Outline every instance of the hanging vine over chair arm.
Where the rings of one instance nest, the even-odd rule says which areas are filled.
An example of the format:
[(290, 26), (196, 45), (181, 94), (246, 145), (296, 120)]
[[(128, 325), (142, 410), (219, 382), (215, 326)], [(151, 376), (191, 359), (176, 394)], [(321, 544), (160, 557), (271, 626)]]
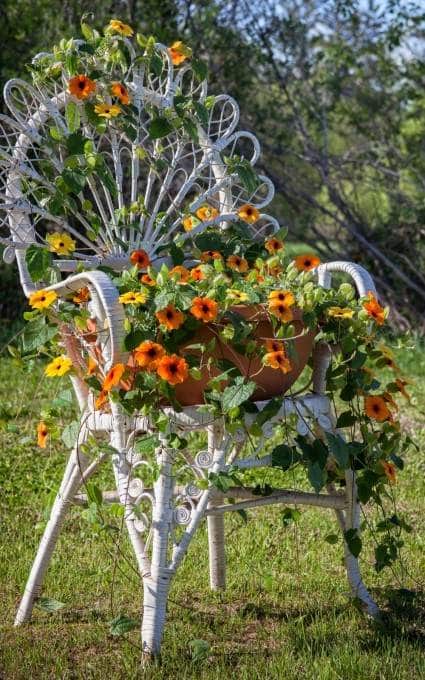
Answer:
[[(359, 265), (351, 262), (339, 261), (319, 265), (316, 270), (319, 285), (327, 289), (331, 288), (332, 282), (332, 273), (337, 272), (341, 272), (348, 275), (352, 278), (359, 296), (365, 296), (370, 292), (377, 296), (376, 288), (372, 278), (365, 268)], [(319, 394), (326, 394), (326, 375), (331, 359), (332, 350), (328, 343), (318, 342), (315, 347), (313, 353), (313, 392)]]
[(318, 266), (316, 271), (318, 276), (318, 284), (327, 289), (331, 287), (332, 275), (333, 272), (341, 272), (349, 275), (353, 280), (359, 296), (365, 296), (371, 291), (375, 296), (377, 293), (376, 288), (373, 280), (369, 273), (361, 266), (355, 263), (343, 261), (335, 261)]
[(117, 289), (105, 273), (98, 271), (91, 271), (68, 277), (65, 281), (46, 287), (47, 291), (55, 291), (58, 297), (66, 297), (72, 292), (85, 287), (89, 288), (94, 307), (95, 316), (103, 322), (103, 329), (108, 330), (109, 347), (107, 347), (105, 358), (107, 362), (105, 368), (107, 369), (116, 363), (126, 361), (127, 356), (123, 349), (125, 315), (123, 306), (119, 301), (119, 294)]

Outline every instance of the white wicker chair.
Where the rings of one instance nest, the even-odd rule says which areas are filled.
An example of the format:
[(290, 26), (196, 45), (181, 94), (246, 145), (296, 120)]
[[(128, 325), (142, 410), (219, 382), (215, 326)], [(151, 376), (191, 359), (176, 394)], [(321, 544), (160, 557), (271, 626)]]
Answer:
[[(65, 135), (70, 131), (63, 111), (67, 96), (64, 85), (57, 84), (51, 91), (40, 90), (19, 79), (7, 82), (4, 95), (12, 117), (1, 116), (0, 197), (11, 235), (3, 240), (6, 262), (16, 256), (23, 290), (28, 297), (37, 287), (30, 278), (25, 262), (25, 249), (33, 243), (43, 243), (42, 226), (46, 220), (69, 232), (79, 245), (73, 259), (57, 261), (57, 266), (66, 274), (61, 281), (49, 287), (61, 298), (86, 285), (91, 290), (92, 310), (100, 328), (108, 329), (100, 344), (109, 366), (127, 359), (122, 349), (124, 313), (116, 289), (107, 274), (95, 268), (101, 263), (120, 271), (129, 260), (122, 246), (123, 240), (131, 249), (144, 248), (151, 257), (181, 229), (181, 208), (196, 189), (192, 212), (207, 199), (220, 211), (220, 217), (197, 228), (201, 229), (216, 223), (224, 230), (236, 216), (238, 206), (249, 202), (261, 210), (273, 198), (273, 185), (263, 176), (259, 187), (250, 195), (221, 157), (239, 155), (254, 164), (259, 156), (259, 145), (253, 134), (235, 131), (239, 117), (237, 103), (227, 95), (216, 97), (204, 129), (198, 125), (199, 146), (188, 137), (172, 133), (159, 144), (150, 140), (145, 129), (149, 118), (145, 106), (153, 103), (161, 108), (171, 106), (176, 89), (184, 87), (202, 103), (207, 95), (205, 83), (197, 84), (187, 66), (175, 71), (164, 46), (156, 46), (165, 63), (163, 75), (154, 78), (134, 69), (125, 78), (140, 116), (136, 140), (115, 133), (112, 128), (92, 142), (108, 158), (116, 187), (115, 198), (107, 185), (90, 183), (91, 200), (102, 223), (94, 241), (82, 236), (78, 224), (87, 227), (84, 215), (75, 210), (71, 224), (62, 215), (52, 214), (38, 198), (33, 183), (53, 192), (51, 180), (40, 175), (40, 161), (47, 156), (60, 173), (64, 160), (40, 145), (40, 133), (53, 125)], [(134, 473), (142, 462), (131, 447), (135, 433), (150, 432), (150, 424), (145, 417), (128, 417), (112, 402), (110, 414), (94, 411), (93, 397), (84, 382), (72, 378), (81, 413), (81, 432), (70, 457), (16, 616), (16, 626), (29, 620), (68, 507), (85, 501), (81, 488), (111, 454), (103, 454), (91, 463), (79, 448), (91, 433), (107, 432), (116, 453), (111, 456), (117, 492), (105, 494), (105, 500), (119, 500), (125, 508), (125, 520), (144, 586), (142, 634), (143, 650), (148, 657), (159, 653), (163, 631), (170, 583), (202, 519), (206, 517), (208, 525), (211, 588), (225, 588), (224, 513), (276, 503), (303, 504), (334, 509), (342, 531), (359, 527), (359, 509), (354, 472), (347, 472), (345, 492), (332, 489), (320, 494), (281, 489), (265, 497), (257, 497), (245, 488), (231, 488), (226, 495), (210, 488), (202, 491), (193, 484), (179, 488), (174, 482), (174, 452), (161, 445), (156, 453), (161, 472), (152, 489), (143, 489)], [(244, 438), (226, 433), (221, 422), (213, 422), (194, 406), (177, 413), (168, 408), (171, 431), (208, 430), (208, 450), (199, 452), (191, 462), (194, 479), (225, 469), (230, 464), (242, 469), (271, 465), (270, 456), (259, 457), (261, 446), (253, 457), (240, 458)], [(305, 433), (309, 419), (326, 431), (335, 428), (331, 405), (325, 394), (325, 375), (330, 359), (330, 348), (318, 343), (314, 351), (313, 392), (285, 400), (281, 411), (262, 427), (267, 439), (273, 424), (290, 413), (298, 414), (299, 433)], [(376, 289), (367, 271), (352, 263), (336, 262), (318, 267), (317, 274), (320, 285), (330, 288), (332, 272), (344, 272), (353, 280), (360, 296)], [(346, 567), (352, 595), (361, 599), (370, 615), (377, 616), (378, 609), (361, 580), (358, 562), (344, 542)], [(150, 217), (121, 228), (115, 220), (115, 210), (136, 199), (142, 190)], [(137, 149), (145, 146), (153, 159), (166, 156), (167, 164), (155, 174), (143, 174)], [(262, 237), (279, 229), (276, 221), (264, 213), (253, 228), (253, 237)], [(70, 357), (78, 362), (73, 345), (64, 334), (63, 342)], [(162, 210), (171, 226), (165, 233), (156, 217)], [(174, 528), (180, 524), (180, 540), (175, 539)], [(224, 504), (225, 496), (239, 500), (232, 504)], [(151, 516), (139, 509), (151, 506)], [(73, 274), (80, 264), (86, 271)], [(262, 410), (267, 402), (256, 404)]]

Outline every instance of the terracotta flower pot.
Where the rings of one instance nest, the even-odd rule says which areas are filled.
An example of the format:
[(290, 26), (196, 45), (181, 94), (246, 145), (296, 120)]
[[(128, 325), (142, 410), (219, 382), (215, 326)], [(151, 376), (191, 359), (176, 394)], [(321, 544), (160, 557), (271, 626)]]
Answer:
[[(188, 345), (199, 343), (207, 344), (215, 336), (216, 345), (211, 355), (215, 358), (227, 359), (233, 362), (244, 376), (251, 379), (258, 385), (252, 396), (252, 400), (264, 400), (285, 394), (297, 379), (306, 365), (312, 351), (315, 334), (314, 330), (294, 339), (290, 339), (285, 342), (292, 366), (292, 370), (285, 375), (281, 370), (263, 366), (260, 358), (249, 359), (235, 351), (232, 346), (225, 343), (219, 338), (210, 325), (206, 325), (198, 330)], [(200, 404), (204, 402), (203, 393), (210, 379), (220, 374), (220, 370), (215, 367), (211, 369), (203, 368), (201, 380), (196, 380), (190, 377), (183, 383), (176, 386), (175, 391), (177, 400), (184, 406)], [(263, 305), (238, 305), (231, 309), (248, 320), (255, 322), (257, 326), (253, 337), (263, 341), (274, 338), (271, 322)], [(301, 334), (303, 329), (302, 311), (295, 309), (293, 323), (296, 335)], [(196, 354), (194, 350), (187, 349), (187, 353)], [(185, 355), (185, 345), (179, 353)]]

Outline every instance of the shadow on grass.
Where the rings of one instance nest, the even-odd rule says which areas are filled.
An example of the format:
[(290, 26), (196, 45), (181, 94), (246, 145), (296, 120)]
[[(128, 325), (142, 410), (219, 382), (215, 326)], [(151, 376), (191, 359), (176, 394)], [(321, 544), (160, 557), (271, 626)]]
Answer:
[(383, 611), (382, 622), (373, 625), (374, 634), (362, 643), (363, 648), (369, 650), (379, 649), (383, 643), (387, 644), (388, 640), (398, 641), (402, 640), (414, 644), (419, 644), (425, 649), (425, 591), (414, 591), (401, 588), (402, 589), (385, 589), (380, 592), (380, 600), (387, 600)]

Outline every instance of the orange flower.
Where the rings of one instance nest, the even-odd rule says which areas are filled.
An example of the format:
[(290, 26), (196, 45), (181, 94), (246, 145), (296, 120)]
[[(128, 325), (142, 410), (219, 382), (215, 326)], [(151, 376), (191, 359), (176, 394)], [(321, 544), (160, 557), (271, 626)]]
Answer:
[(158, 311), (155, 315), (158, 320), (161, 324), (165, 325), (168, 330), (172, 330), (177, 329), (183, 324), (185, 317), (183, 313), (175, 308), (175, 305), (169, 304), (163, 309)]
[(237, 255), (232, 255), (227, 258), (226, 263), (228, 267), (240, 273), (244, 273), (248, 271), (248, 267), (249, 267), (248, 263), (246, 259)]
[(88, 360), (87, 371), (86, 375), (89, 376), (95, 375), (98, 365), (96, 361), (90, 356)]
[(204, 205), (196, 210), (196, 216), (202, 221), (210, 221), (216, 219), (219, 215), (219, 211), (215, 208), (208, 205)]
[(201, 261), (205, 263), (209, 262), (209, 261), (218, 259), (222, 259), (222, 257), (221, 252), (212, 250), (207, 250), (209, 251), (204, 251), (201, 255)]
[(37, 426), (37, 443), (40, 448), (46, 448), (48, 435), (49, 434), (47, 426), (45, 422), (41, 421), (40, 421)]
[(75, 294), (72, 299), (74, 303), (78, 304), (82, 304), (88, 302), (90, 299), (90, 292), (88, 288), (87, 287), (83, 287), (75, 292)]
[(177, 280), (178, 283), (184, 284), (188, 282), (190, 277), (190, 273), (188, 269), (186, 267), (179, 265), (177, 265), (170, 270), (170, 275)]
[(295, 297), (291, 291), (283, 290), (276, 290), (270, 292), (268, 297), (270, 306), (277, 304), (283, 303), (291, 307), (295, 302)]
[(315, 255), (311, 253), (296, 256), (294, 261), (296, 268), (300, 271), (309, 271), (317, 267), (320, 263), (320, 258)]
[(190, 270), (190, 274), (191, 278), (195, 281), (200, 281), (204, 279), (205, 279), (205, 274), (200, 266), (193, 268)]
[(130, 98), (127, 89), (121, 83), (117, 82), (113, 82), (111, 86), (111, 91), (112, 95), (118, 98), (122, 104), (127, 105), (130, 103)]
[(396, 468), (394, 464), (390, 462), (386, 461), (380, 461), (383, 468), (384, 472), (390, 483), (391, 484), (395, 484), (396, 482)]
[(188, 365), (185, 359), (175, 354), (169, 356), (165, 356), (160, 359), (157, 366), (157, 373), (162, 379), (166, 380), (169, 384), (174, 385), (184, 382), (187, 378), (189, 373), (188, 370)]
[(292, 367), (290, 362), (283, 350), (279, 350), (266, 353), (263, 359), (264, 364), (272, 368), (276, 369), (280, 369), (283, 373), (287, 373), (291, 371)]
[(408, 382), (402, 379), (397, 378), (395, 381), (396, 384), (400, 393), (409, 401), (410, 401), (410, 396), (406, 390), (405, 387), (408, 383)]
[(259, 220), (260, 214), (257, 208), (249, 204), (245, 204), (240, 207), (237, 213), (240, 219), (250, 224), (253, 224)]
[(100, 409), (104, 406), (108, 399), (108, 391), (104, 390), (101, 390), (98, 396), (95, 401), (95, 409)]
[(152, 341), (144, 341), (134, 350), (134, 357), (137, 365), (150, 370), (155, 369), (159, 360), (165, 355), (165, 351), (162, 345), (159, 344)]
[(210, 298), (206, 297), (195, 297), (192, 302), (192, 307), (191, 305), (190, 311), (193, 316), (199, 320), (201, 320), (205, 323), (210, 322), (216, 319), (218, 311), (218, 305), (216, 301)]
[(291, 309), (291, 304), (283, 302), (277, 301), (273, 301), (269, 303), (269, 310), (272, 315), (277, 317), (280, 320), (284, 322), (289, 322), (293, 320), (293, 313)]
[(178, 66), (183, 63), (186, 59), (190, 57), (193, 51), (181, 41), (176, 41), (168, 48), (168, 52), (171, 58), (172, 62), (174, 66)]
[(276, 253), (284, 248), (284, 243), (280, 240), (276, 238), (271, 238), (265, 241), (265, 247), (267, 251), (271, 254), (275, 254)]
[(156, 280), (152, 278), (149, 274), (143, 274), (139, 279), (140, 281), (146, 285), (151, 286), (155, 286), (156, 284)]
[(365, 413), (372, 419), (376, 420), (380, 422), (391, 419), (391, 414), (387, 406), (384, 398), (380, 396), (374, 396), (370, 395), (365, 398)]
[(266, 339), (265, 344), (266, 348), (269, 353), (274, 352), (285, 351), (284, 345), (282, 341), (277, 340), (273, 338), (269, 339)]
[(384, 309), (380, 305), (375, 297), (372, 292), (369, 292), (368, 297), (368, 301), (363, 303), (363, 307), (366, 311), (369, 316), (373, 318), (375, 322), (379, 325), (383, 325), (385, 321)]
[(141, 250), (136, 250), (131, 253), (130, 258), (131, 263), (139, 269), (145, 269), (150, 265), (150, 260), (148, 255), (145, 250), (139, 249)]
[(96, 83), (85, 75), (81, 74), (71, 78), (68, 82), (68, 89), (71, 94), (79, 99), (85, 99), (89, 97), (91, 93), (95, 91), (96, 87)]
[(281, 274), (283, 270), (281, 266), (280, 265), (270, 266), (267, 265), (267, 274), (270, 276), (276, 277), (280, 274)]
[(119, 363), (113, 366), (108, 372), (105, 377), (104, 382), (103, 380), (102, 390), (108, 392), (115, 386), (119, 383), (126, 369), (125, 364)]

